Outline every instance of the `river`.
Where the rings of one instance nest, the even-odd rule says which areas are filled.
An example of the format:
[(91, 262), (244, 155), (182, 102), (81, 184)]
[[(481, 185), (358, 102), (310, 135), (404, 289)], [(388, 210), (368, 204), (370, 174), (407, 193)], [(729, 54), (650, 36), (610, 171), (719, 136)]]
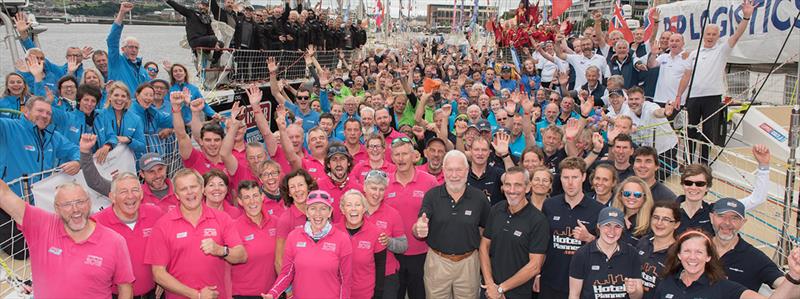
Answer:
[[(192, 55), (189, 50), (181, 47), (179, 43), (185, 36), (185, 29), (181, 26), (159, 26), (137, 25), (126, 25), (122, 35), (123, 39), (128, 36), (136, 37), (140, 43), (140, 55), (144, 62), (155, 61), (160, 64), (165, 59), (175, 63), (188, 65), (192, 63)], [(39, 35), (40, 46), (47, 56), (53, 63), (62, 64), (66, 61), (65, 57), (66, 49), (71, 46), (89, 46), (95, 49), (107, 50), (106, 39), (112, 25), (90, 24), (68, 24), (49, 23), (43, 24), (49, 30)], [(0, 43), (0, 72), (3, 76), (14, 69), (9, 50), (4, 43)], [(84, 66), (94, 68), (92, 61), (87, 59)], [(159, 75), (160, 78), (167, 78), (167, 74), (162, 68)], [(0, 86), (4, 85), (4, 81), (0, 79)], [(17, 44), (22, 55), (21, 46)], [(190, 71), (195, 69), (189, 66)]]

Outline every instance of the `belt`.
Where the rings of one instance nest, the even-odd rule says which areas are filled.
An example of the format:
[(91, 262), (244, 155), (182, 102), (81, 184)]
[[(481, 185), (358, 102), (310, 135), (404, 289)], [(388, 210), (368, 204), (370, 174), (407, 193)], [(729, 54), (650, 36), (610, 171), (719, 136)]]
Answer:
[(471, 256), (475, 251), (475, 250), (470, 251), (462, 254), (447, 254), (431, 248), (431, 251), (440, 256), (454, 262), (458, 262), (467, 258)]

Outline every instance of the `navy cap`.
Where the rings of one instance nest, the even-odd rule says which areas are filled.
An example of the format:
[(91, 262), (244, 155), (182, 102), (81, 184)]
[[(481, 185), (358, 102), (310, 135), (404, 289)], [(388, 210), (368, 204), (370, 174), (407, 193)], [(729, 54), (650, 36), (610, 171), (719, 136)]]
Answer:
[(713, 213), (717, 214), (721, 214), (727, 212), (732, 211), (736, 213), (743, 218), (745, 217), (745, 208), (743, 204), (739, 200), (732, 198), (722, 198), (715, 202), (712, 209)]
[(139, 169), (145, 171), (149, 170), (158, 165), (162, 165), (167, 166), (160, 154), (156, 153), (147, 153), (142, 156), (139, 161)]
[(618, 224), (623, 227), (625, 227), (625, 223), (624, 214), (620, 209), (612, 207), (606, 207), (601, 210), (598, 216), (598, 225), (602, 226), (602, 225), (613, 222)]
[(611, 89), (613, 90), (609, 90), (608, 93), (609, 96), (624, 96), (624, 94), (622, 90), (620, 89)]
[(329, 146), (327, 150), (327, 157), (329, 158), (336, 154), (342, 154), (348, 157), (352, 157), (346, 147), (342, 144), (335, 144), (330, 146)]
[(511, 130), (510, 130), (507, 128), (500, 126), (502, 127), (498, 127), (493, 134), (496, 134), (502, 132), (506, 134), (511, 135)]
[(491, 128), (491, 124), (485, 119), (481, 119), (475, 124), (478, 130), (482, 132), (489, 131), (489, 133), (492, 129)]

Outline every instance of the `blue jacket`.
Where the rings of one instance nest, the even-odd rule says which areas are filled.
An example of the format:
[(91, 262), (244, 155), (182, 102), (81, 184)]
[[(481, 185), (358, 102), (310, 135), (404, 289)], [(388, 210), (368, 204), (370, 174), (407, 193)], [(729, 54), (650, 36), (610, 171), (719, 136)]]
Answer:
[[(29, 175), (58, 167), (61, 164), (71, 161), (79, 161), (80, 155), (78, 146), (68, 140), (62, 135), (55, 131), (53, 124), (44, 130), (39, 130), (34, 123), (23, 117), (19, 119), (10, 119), (0, 118), (0, 153), (4, 153), (0, 159), (0, 174), (4, 182), (9, 182), (18, 178), (25, 174)], [(15, 193), (21, 196), (21, 186), (17, 183), (10, 186)], [(31, 179), (30, 183), (34, 183), (42, 179), (38, 176)]]
[[(53, 63), (48, 59), (45, 59), (45, 64), (50, 66), (48, 67), (54, 70), (54, 69), (58, 69), (60, 72), (60, 77), (56, 78), (56, 82), (63, 76), (68, 74), (68, 63), (64, 63), (64, 64), (60, 66)], [(37, 47), (29, 36), (27, 39), (21, 41), (22, 46), (26, 51)], [(80, 83), (84, 70), (83, 65), (81, 62), (73, 75)], [(31, 79), (33, 78), (31, 75)]]
[[(170, 92), (181, 91), (185, 88), (190, 92), (191, 96), (191, 100), (195, 100), (199, 98), (204, 98), (198, 87), (190, 83), (176, 83), (170, 87), (169, 92), (165, 96), (164, 103), (162, 109), (165, 105), (168, 112), (171, 118), (171, 107), (169, 98)], [(185, 124), (188, 126), (191, 121), (192, 117), (191, 109), (187, 105), (183, 105), (181, 109), (181, 113)], [(212, 117), (216, 112), (206, 103), (204, 107), (204, 112), (207, 117)]]
[(146, 147), (144, 133), (144, 127), (141, 119), (134, 113), (129, 110), (125, 111), (120, 125), (117, 124), (115, 113), (112, 107), (108, 107), (99, 111), (98, 119), (99, 117), (99, 124), (103, 130), (111, 132), (103, 137), (98, 136), (97, 144), (105, 144), (113, 141), (116, 145), (116, 140), (112, 141), (108, 140), (106, 136), (115, 136), (112, 138), (116, 139), (116, 136), (124, 136), (132, 139), (128, 146), (134, 153), (137, 159), (146, 152)]
[(134, 100), (128, 112), (132, 113), (142, 120), (143, 126), (143, 134), (148, 135), (152, 135), (157, 134), (160, 130), (173, 127), (171, 114), (167, 114), (157, 109), (152, 105), (145, 110), (137, 101)]
[[(529, 97), (530, 96), (533, 95), (534, 92), (540, 88), (541, 81), (541, 77), (538, 75), (532, 75), (522, 74), (521, 79), (520, 78), (521, 84), (525, 86), (525, 91)], [(530, 80), (535, 82), (535, 87), (531, 88), (530, 84)]]
[(131, 92), (135, 91), (141, 83), (149, 82), (149, 77), (146, 71), (142, 65), (142, 58), (137, 58), (135, 62), (130, 61), (124, 54), (120, 52), (120, 41), (123, 28), (123, 25), (113, 23), (109, 34), (107, 38), (108, 54), (108, 81), (119, 81), (125, 83)]
[[(21, 106), (25, 104), (20, 103), (19, 97), (10, 95), (6, 96), (0, 97), (0, 109), (5, 109), (10, 110), (21, 111)], [(8, 112), (0, 112), (0, 118), (18, 118), (19, 115)], [(23, 102), (27, 101), (26, 98)]]
[(55, 126), (55, 130), (64, 136), (68, 140), (76, 145), (79, 145), (81, 134), (93, 134), (97, 135), (99, 139), (105, 140), (105, 143), (98, 143), (99, 146), (109, 142), (112, 146), (116, 145), (116, 138), (111, 131), (107, 130), (103, 126), (99, 124), (99, 111), (94, 111), (94, 118), (87, 123), (87, 117), (81, 110), (65, 111), (61, 109), (53, 108), (52, 122)]

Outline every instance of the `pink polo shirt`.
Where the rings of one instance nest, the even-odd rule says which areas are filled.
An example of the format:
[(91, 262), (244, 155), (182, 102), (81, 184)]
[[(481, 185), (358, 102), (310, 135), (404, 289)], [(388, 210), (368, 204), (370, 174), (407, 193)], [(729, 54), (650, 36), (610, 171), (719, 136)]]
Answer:
[(235, 219), (242, 215), (243, 213), (242, 209), (238, 207), (234, 206), (230, 203), (229, 203), (227, 197), (224, 202), (223, 200), (222, 207), (222, 211), (228, 214), (228, 215), (231, 219)]
[[(369, 171), (373, 170), (370, 164), (368, 159), (355, 165), (351, 172), (351, 175), (357, 178), (358, 182), (363, 184), (366, 176)], [(385, 159), (382, 165), (379, 169), (388, 174), (396, 171), (396, 166), (389, 160)]]
[(363, 192), (363, 185), (359, 184), (355, 178), (349, 177), (343, 187), (335, 184), (330, 177), (326, 175), (325, 177), (320, 179), (317, 181), (319, 189), (328, 192), (333, 199), (333, 205), (332, 218), (334, 223), (338, 223), (342, 222), (344, 218), (340, 206), (342, 196), (349, 190), (354, 189)]
[(277, 237), (282, 239), (286, 239), (290, 232), (298, 228), (302, 228), (305, 223), (306, 223), (307, 219), (306, 215), (301, 211), (294, 205), (291, 205), (288, 210), (283, 213), (278, 220), (277, 227)]
[(354, 165), (357, 164), (362, 161), (368, 160), (368, 154), (366, 148), (363, 144), (361, 144), (357, 153), (353, 154), (352, 155)]
[(265, 196), (263, 201), (262, 210), (266, 215), (270, 215), (276, 218), (276, 222), (284, 212), (288, 210), (283, 201), (281, 200), (274, 200), (270, 198)]
[(425, 163), (425, 164), (417, 166), (416, 165), (416, 169), (420, 170), (429, 174), (435, 177), (439, 185), (444, 183), (444, 175), (443, 171), (441, 171), (437, 174), (435, 175), (429, 172), (428, 167), (428, 163)]
[[(370, 299), (373, 297), (376, 277), (376, 262), (374, 254), (382, 251), (386, 249), (378, 240), (381, 231), (368, 221), (364, 221), (359, 231), (350, 237), (353, 252), (352, 257), (352, 276), (351, 299)], [(342, 232), (347, 233), (346, 224), (342, 223), (334, 226)]]
[(385, 140), (386, 147), (385, 156), (386, 161), (392, 161), (391, 154), (391, 145), (394, 140), (394, 139), (402, 137), (408, 137), (407, 135), (398, 131), (393, 128), (390, 134), (384, 136)]
[(218, 163), (212, 163), (205, 155), (202, 151), (194, 147), (189, 158), (183, 161), (186, 168), (191, 168), (196, 170), (202, 175), (209, 171), (211, 169), (217, 169), (227, 173), (223, 162), (221, 161)]
[[(382, 233), (391, 238), (395, 238), (405, 236), (405, 228), (401, 217), (397, 210), (386, 204), (381, 204), (373, 214), (365, 214), (365, 219), (372, 224)], [(388, 276), (396, 273), (399, 269), (399, 262), (391, 251), (387, 251), (386, 271), (385, 275)]]
[(243, 164), (240, 162), (235, 173), (229, 175), (229, 196), (232, 198), (236, 198), (237, 194), (236, 194), (240, 182), (248, 180), (252, 181), (259, 182), (259, 180), (253, 173), (251, 169), (247, 164)]
[(240, 166), (245, 165), (243, 166), (248, 166), (248, 161), (246, 155), (246, 144), (241, 151), (240, 151), (235, 148), (232, 149), (232, 154), (237, 160)]
[(166, 179), (165, 178), (168, 192), (164, 198), (160, 198), (156, 197), (150, 188), (148, 184), (142, 184), (143, 191), (143, 195), (142, 204), (146, 205), (150, 205), (159, 207), (162, 211), (164, 213), (168, 212), (176, 208), (179, 204), (178, 200), (174, 192), (174, 189), (170, 179)]
[(132, 283), (135, 279), (130, 256), (124, 238), (109, 228), (98, 224), (87, 240), (77, 244), (68, 234), (60, 217), (33, 206), (26, 204), (22, 224), (18, 226), (24, 235), (29, 248), (32, 279), (35, 283), (36, 298), (110, 298), (117, 285)]
[(292, 171), (292, 167), (290, 163), (289, 163), (284, 151), (281, 145), (278, 145), (278, 146), (275, 153), (271, 158), (272, 160), (276, 161), (279, 165), (281, 169), (281, 173), (286, 174)]
[(318, 299), (351, 298), (350, 294), (352, 283), (352, 255), (353, 251), (350, 239), (346, 233), (334, 228), (325, 236), (316, 242), (307, 235), (303, 229), (299, 228), (292, 231), (286, 241), (281, 272), (276, 281), (269, 292), (276, 298), (291, 284), (294, 297), (300, 299), (311, 298)]
[[(201, 215), (195, 227), (183, 217), (180, 209), (173, 210), (164, 215), (155, 225), (153, 232), (146, 249), (145, 258), (145, 264), (165, 266), (168, 273), (185, 285), (194, 289), (199, 290), (207, 286), (216, 286), (219, 293), (219, 298), (230, 298), (232, 294), (228, 293), (230, 278), (226, 276), (226, 268), (229, 264), (220, 257), (204, 254), (201, 248), (201, 241), (206, 238), (211, 238), (218, 244), (227, 246), (231, 248), (242, 244), (242, 240), (231, 218), (225, 213), (203, 205)], [(185, 298), (177, 294), (166, 292), (166, 298)]]
[(327, 176), (323, 162), (318, 160), (313, 157), (309, 155), (302, 159), (302, 168), (306, 170), (314, 179), (318, 180), (322, 179)]
[[(137, 219), (133, 229), (119, 219), (111, 207), (102, 210), (92, 216), (95, 221), (111, 229), (120, 235), (125, 239), (130, 257), (134, 276), (136, 280), (133, 283), (133, 294), (137, 296), (145, 294), (153, 289), (155, 286), (152, 273), (152, 267), (144, 263), (145, 247), (152, 233), (154, 225), (157, 221), (165, 213), (159, 208), (152, 205), (140, 205)], [(113, 293), (118, 293), (115, 289)]]
[(417, 221), (423, 198), (426, 192), (437, 185), (435, 178), (429, 174), (421, 170), (415, 169), (414, 177), (408, 184), (404, 186), (396, 181), (394, 173), (389, 174), (389, 184), (386, 189), (386, 196), (385, 203), (396, 209), (399, 213), (405, 226), (405, 232), (408, 239), (408, 249), (404, 255), (417, 255), (427, 252), (427, 244), (423, 241), (414, 238), (412, 232), (412, 226)]
[(243, 215), (235, 220), (235, 226), (243, 240), (244, 247), (247, 253), (247, 262), (242, 264), (233, 265), (231, 271), (231, 275), (233, 295), (250, 296), (260, 296), (261, 293), (266, 293), (273, 284), (275, 280), (276, 276), (274, 264), (275, 260), (276, 234), (277, 235), (276, 229), (277, 219), (272, 216), (263, 214), (262, 221), (256, 225), (247, 215)]

